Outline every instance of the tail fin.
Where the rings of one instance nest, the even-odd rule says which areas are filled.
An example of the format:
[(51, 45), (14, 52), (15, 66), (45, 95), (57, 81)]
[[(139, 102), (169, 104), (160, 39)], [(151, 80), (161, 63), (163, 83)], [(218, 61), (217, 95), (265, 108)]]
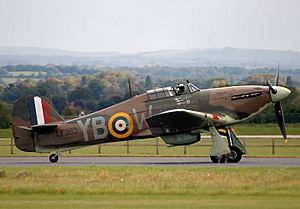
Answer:
[(39, 97), (35, 96), (36, 97), (30, 97), (28, 98), (27, 107), (28, 107), (31, 124), (31, 126), (38, 125), (42, 125), (51, 123), (55, 122), (64, 121), (64, 119), (56, 112), (54, 108), (50, 106), (47, 102)]
[(35, 150), (33, 127), (46, 125), (57, 122), (64, 121), (64, 119), (44, 100), (39, 97), (35, 96), (35, 97), (30, 96), (30, 97), (27, 96), (22, 98), (16, 102), (13, 108), (12, 119), (12, 126), (13, 136), (15, 141), (15, 145), (21, 150), (30, 152), (34, 152)]

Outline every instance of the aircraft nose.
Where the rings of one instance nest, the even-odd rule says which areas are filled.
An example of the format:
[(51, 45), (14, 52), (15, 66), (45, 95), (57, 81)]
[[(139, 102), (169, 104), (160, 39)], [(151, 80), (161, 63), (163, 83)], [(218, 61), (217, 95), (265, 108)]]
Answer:
[(275, 92), (274, 94), (270, 91), (272, 102), (274, 102), (274, 103), (282, 100), (288, 96), (291, 92), (288, 88), (283, 87), (279, 86), (271, 86), (276, 90), (276, 94)]

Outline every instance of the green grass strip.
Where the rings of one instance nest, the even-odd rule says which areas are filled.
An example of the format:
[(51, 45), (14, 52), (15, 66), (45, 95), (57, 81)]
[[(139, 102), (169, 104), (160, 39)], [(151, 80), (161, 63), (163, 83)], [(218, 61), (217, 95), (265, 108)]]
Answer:
[(287, 208), (299, 208), (300, 200), (300, 168), (223, 168), (169, 167), (98, 167), (94, 166), (80, 167), (54, 167), (0, 168), (0, 197), (1, 201), (0, 208), (93, 208), (188, 208)]

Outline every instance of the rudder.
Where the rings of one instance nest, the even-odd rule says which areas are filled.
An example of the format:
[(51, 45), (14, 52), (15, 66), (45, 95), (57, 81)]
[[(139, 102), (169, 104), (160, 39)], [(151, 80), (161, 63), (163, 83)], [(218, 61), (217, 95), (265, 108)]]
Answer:
[(32, 126), (48, 124), (57, 122), (65, 120), (56, 112), (54, 108), (50, 106), (47, 102), (39, 97), (25, 96), (16, 102), (13, 108), (12, 119), (12, 128), (14, 140), (16, 145), (19, 150), (30, 152), (34, 152), (35, 150), (34, 138), (34, 134), (32, 130)]
[(55, 122), (64, 121), (64, 119), (57, 113), (53, 107), (49, 105), (46, 101), (37, 96), (33, 97), (29, 97), (27, 103), (31, 124), (32, 126), (37, 125), (42, 125), (51, 123)]

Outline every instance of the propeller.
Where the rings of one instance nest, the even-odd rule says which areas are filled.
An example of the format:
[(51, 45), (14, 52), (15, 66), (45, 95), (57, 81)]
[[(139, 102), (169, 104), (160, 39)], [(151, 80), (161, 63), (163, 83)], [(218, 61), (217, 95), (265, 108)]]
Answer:
[(286, 142), (287, 142), (286, 127), (285, 122), (284, 115), (281, 102), (276, 102), (275, 105), (275, 112), (278, 124), (279, 127), (283, 137), (285, 141)]
[(269, 88), (272, 93), (272, 94), (276, 94), (277, 92), (277, 90), (273, 88), (273, 87), (267, 79), (266, 78), (266, 82)]
[(277, 73), (276, 74), (274, 82), (274, 86), (278, 86), (279, 84), (279, 64), (278, 66)]
[[(285, 122), (284, 115), (281, 101), (279, 101), (275, 103), (275, 111), (277, 122), (284, 140), (285, 140), (286, 143), (287, 141), (286, 127)], [(273, 88), (273, 87), (267, 79), (266, 78), (266, 82), (270, 90), (270, 93), (275, 94), (277, 94), (277, 90)], [(278, 86), (279, 82), (279, 66), (278, 68), (274, 82), (274, 86)]]

